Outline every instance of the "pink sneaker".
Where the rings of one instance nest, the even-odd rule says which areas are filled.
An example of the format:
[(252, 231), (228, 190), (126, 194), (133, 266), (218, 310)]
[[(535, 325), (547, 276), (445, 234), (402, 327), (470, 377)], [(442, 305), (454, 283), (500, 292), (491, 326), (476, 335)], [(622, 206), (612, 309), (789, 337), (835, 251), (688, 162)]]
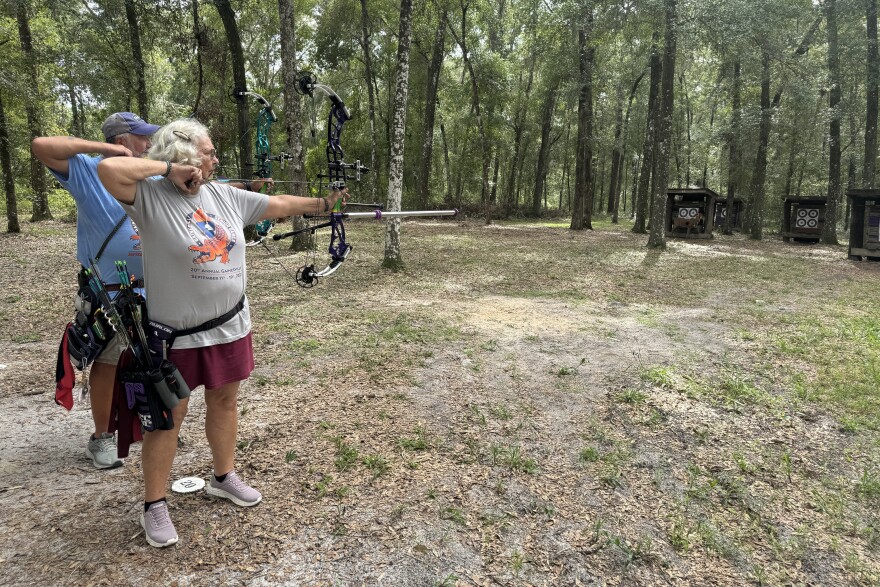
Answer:
[(248, 507), (258, 504), (262, 498), (261, 493), (248, 485), (238, 477), (236, 473), (233, 471), (226, 475), (225, 479), (221, 484), (212, 473), (211, 481), (206, 487), (207, 494), (228, 499), (239, 506)]
[(147, 542), (152, 546), (160, 548), (172, 545), (178, 542), (178, 536), (171, 520), (166, 501), (161, 501), (151, 505), (148, 510), (141, 515), (141, 524), (144, 529)]

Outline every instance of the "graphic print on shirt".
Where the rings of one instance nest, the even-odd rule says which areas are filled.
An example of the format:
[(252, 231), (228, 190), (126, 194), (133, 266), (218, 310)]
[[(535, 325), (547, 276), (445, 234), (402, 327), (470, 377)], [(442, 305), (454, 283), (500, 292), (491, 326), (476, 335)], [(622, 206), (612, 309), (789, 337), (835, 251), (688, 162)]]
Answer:
[(132, 229), (132, 234), (129, 239), (134, 242), (132, 244), (132, 249), (128, 256), (142, 256), (141, 243), (138, 229), (132, 218), (128, 218), (129, 222)]
[(225, 221), (216, 217), (216, 215), (206, 213), (200, 208), (187, 216), (187, 228), (196, 245), (189, 246), (189, 250), (198, 253), (193, 260), (194, 264), (209, 263), (219, 259), (220, 263), (225, 264), (229, 262), (229, 253), (236, 244), (235, 233)]

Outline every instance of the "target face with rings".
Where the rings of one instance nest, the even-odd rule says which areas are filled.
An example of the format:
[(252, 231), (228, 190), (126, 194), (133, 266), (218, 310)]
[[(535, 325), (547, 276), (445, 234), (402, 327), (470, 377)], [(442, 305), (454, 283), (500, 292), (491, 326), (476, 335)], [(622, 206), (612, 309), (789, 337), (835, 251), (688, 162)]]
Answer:
[(816, 208), (800, 208), (795, 211), (794, 228), (799, 229), (808, 230), (817, 229), (819, 225), (819, 217), (820, 211)]

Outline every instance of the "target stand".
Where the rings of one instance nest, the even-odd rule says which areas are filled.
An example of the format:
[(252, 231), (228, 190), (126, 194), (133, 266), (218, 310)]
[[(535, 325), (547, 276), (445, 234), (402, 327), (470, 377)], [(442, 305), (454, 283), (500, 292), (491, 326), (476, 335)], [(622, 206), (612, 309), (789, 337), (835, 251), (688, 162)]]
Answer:
[(783, 215), (783, 223), (781, 235), (785, 242), (790, 242), (793, 238), (796, 242), (813, 243), (819, 243), (821, 236), (825, 218), (826, 198), (812, 197), (791, 197), (784, 200)]
[(880, 260), (880, 190), (863, 190), (848, 190), (846, 194), (850, 201), (850, 232), (848, 258), (854, 260)]
[[(730, 226), (732, 231), (742, 231), (744, 203), (741, 198), (733, 198), (733, 204), (730, 208), (731, 215)], [(727, 218), (728, 210), (727, 199), (721, 199), (716, 201), (715, 206), (715, 215), (714, 224), (715, 228), (723, 230)]]
[(719, 198), (718, 194), (709, 188), (669, 188), (667, 192), (667, 198), (665, 216), (666, 237), (677, 238), (712, 239), (716, 215), (716, 202)]

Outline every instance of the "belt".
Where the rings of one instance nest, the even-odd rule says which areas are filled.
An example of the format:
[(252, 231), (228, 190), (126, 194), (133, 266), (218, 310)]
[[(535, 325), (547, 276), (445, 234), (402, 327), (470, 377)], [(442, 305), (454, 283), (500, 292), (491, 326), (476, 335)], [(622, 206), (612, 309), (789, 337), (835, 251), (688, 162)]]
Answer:
[[(104, 286), (106, 291), (111, 292), (116, 292), (120, 290), (121, 284), (108, 284)], [(132, 285), (133, 288), (144, 288), (144, 279), (140, 279), (135, 281)]]

